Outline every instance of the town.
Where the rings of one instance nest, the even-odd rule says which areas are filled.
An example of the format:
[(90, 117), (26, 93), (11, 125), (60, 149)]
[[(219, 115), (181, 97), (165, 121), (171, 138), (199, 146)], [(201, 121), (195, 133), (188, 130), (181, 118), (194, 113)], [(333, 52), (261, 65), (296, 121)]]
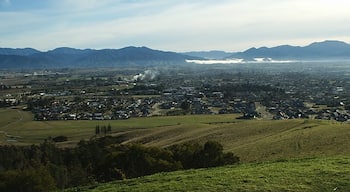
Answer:
[(34, 120), (42, 121), (57, 120), (118, 120), (139, 117), (204, 114), (242, 114), (240, 119), (271, 119), (278, 120), (298, 118), (332, 120), (343, 122), (350, 121), (350, 77), (346, 67), (338, 71), (336, 66), (341, 64), (317, 64), (317, 72), (314, 64), (296, 63), (289, 64), (277, 64), (225, 65), (192, 65), (188, 67), (139, 68), (121, 69), (92, 69), (78, 70), (62, 69), (55, 71), (51, 70), (13, 71), (2, 71), (0, 77), (0, 107), (21, 106), (23, 110), (32, 111)]

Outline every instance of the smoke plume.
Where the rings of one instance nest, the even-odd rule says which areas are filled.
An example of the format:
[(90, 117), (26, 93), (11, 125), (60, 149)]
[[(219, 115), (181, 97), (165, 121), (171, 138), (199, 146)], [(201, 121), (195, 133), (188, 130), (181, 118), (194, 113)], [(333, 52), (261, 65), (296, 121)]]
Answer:
[(151, 70), (147, 70), (142, 73), (135, 75), (133, 78), (134, 81), (147, 81), (155, 79), (159, 73), (158, 71)]

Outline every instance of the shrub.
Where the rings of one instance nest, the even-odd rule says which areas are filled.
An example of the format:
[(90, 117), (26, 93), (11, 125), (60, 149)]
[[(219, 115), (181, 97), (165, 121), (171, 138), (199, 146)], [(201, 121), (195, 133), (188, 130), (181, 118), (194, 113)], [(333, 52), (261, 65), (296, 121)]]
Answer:
[(54, 137), (52, 140), (55, 142), (63, 142), (68, 140), (69, 139), (65, 136), (61, 135), (61, 136)]
[(223, 153), (223, 146), (219, 143), (215, 141), (208, 141), (202, 146), (196, 143), (195, 144), (189, 143), (182, 144), (171, 147), (170, 150), (174, 153), (174, 157), (175, 161), (181, 161), (183, 168), (187, 169), (194, 168), (203, 168), (219, 166), (237, 163), (239, 162), (239, 158), (232, 153)]
[(44, 191), (42, 192), (51, 191), (55, 189), (56, 189), (54, 180), (51, 176), (48, 170), (44, 167), (40, 167), (36, 169), (17, 170), (13, 170), (1, 173), (0, 176), (0, 191), (6, 191), (27, 192), (39, 192)]

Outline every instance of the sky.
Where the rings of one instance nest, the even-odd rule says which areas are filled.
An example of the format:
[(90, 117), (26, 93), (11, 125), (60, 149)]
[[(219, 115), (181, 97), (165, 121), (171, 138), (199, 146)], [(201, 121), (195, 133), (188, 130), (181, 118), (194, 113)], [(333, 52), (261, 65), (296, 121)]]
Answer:
[(264, 46), (271, 47), (285, 44), (303, 46), (316, 42), (327, 40), (340, 40), (350, 43), (350, 1), (346, 0), (0, 0), (0, 47), (20, 48), (31, 47), (43, 51), (50, 50), (58, 47), (91, 48), (95, 49), (114, 48), (120, 48), (128, 46), (146, 46), (153, 49), (181, 52), (190, 51), (197, 51), (220, 50), (233, 52), (246, 50), (252, 47), (259, 47)]

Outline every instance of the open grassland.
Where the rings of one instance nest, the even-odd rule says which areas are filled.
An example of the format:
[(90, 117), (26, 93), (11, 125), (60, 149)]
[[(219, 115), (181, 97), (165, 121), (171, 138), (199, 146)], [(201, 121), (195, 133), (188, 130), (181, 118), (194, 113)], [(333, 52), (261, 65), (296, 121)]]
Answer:
[(344, 192), (350, 190), (350, 156), (337, 156), (330, 158), (311, 158), (259, 163), (250, 163), (233, 166), (205, 169), (182, 171), (167, 173), (162, 173), (144, 177), (119, 181), (80, 188), (70, 189), (66, 191), (89, 191), (98, 192), (117, 191), (121, 192), (140, 191), (145, 192), (150, 191), (154, 192), (157, 191), (161, 192), (166, 191), (204, 191), (208, 192), (225, 191), (254, 192), (266, 192), (264, 191), (278, 192), (282, 191), (289, 192), (300, 192), (331, 191)]
[(145, 177), (96, 185), (84, 188), (71, 190), (93, 191), (228, 191), (348, 191), (350, 187), (350, 124), (331, 121), (309, 120), (300, 119), (275, 121), (269, 120), (236, 120), (237, 115), (209, 115), (133, 118), (126, 120), (100, 121), (34, 121), (30, 112), (23, 111), (19, 108), (8, 108), (0, 110), (0, 144), (10, 144), (23, 145), (38, 144), (47, 138), (62, 135), (69, 137), (67, 142), (57, 143), (62, 147), (75, 145), (79, 140), (94, 138), (96, 125), (104, 126), (110, 124), (112, 128), (112, 134), (122, 143), (138, 142), (148, 146), (158, 146), (165, 147), (184, 142), (198, 142), (203, 143), (209, 140), (216, 140), (223, 144), (225, 151), (231, 151), (240, 157), (242, 164), (234, 166), (206, 169), (162, 173)]
[[(227, 122), (235, 120), (235, 116), (230, 115), (214, 116), (188, 116), (166, 117), (134, 118), (126, 120), (120, 120), (100, 121), (96, 120), (66, 121), (34, 121), (30, 112), (26, 112), (16, 108), (0, 109), (0, 113), (1, 117), (0, 122), (0, 130), (2, 134), (2, 139), (5, 134), (13, 136), (17, 138), (16, 142), (11, 141), (11, 144), (36, 144), (41, 142), (49, 137), (53, 137), (61, 135), (67, 136), (69, 141), (75, 143), (82, 139), (89, 139), (95, 135), (95, 128), (97, 125), (102, 126), (110, 124), (112, 128), (112, 135), (127, 134), (136, 136), (147, 132), (157, 131), (159, 129), (167, 130), (167, 128), (175, 126), (181, 128), (201, 128), (208, 127), (208, 124), (213, 123)], [(9, 142), (4, 139), (0, 141), (3, 145)]]
[(203, 143), (209, 140), (216, 140), (223, 144), (225, 151), (231, 151), (240, 157), (242, 162), (250, 162), (291, 158), (314, 157), (319, 156), (350, 155), (350, 124), (331, 121), (309, 120), (300, 119), (292, 120), (281, 120), (277, 121), (267, 120), (240, 120), (236, 119), (237, 115), (209, 115), (154, 117), (146, 118), (133, 118), (126, 120), (98, 121), (33, 121), (31, 114), (20, 109), (1, 109), (0, 112), (1, 117), (0, 122), (0, 144), (15, 144), (22, 145), (37, 144), (48, 138), (63, 135), (68, 137), (68, 141), (59, 143), (60, 146), (72, 146), (80, 140), (94, 138), (96, 125), (104, 126), (110, 124), (112, 128), (112, 135), (117, 137), (123, 143), (137, 142), (149, 146), (157, 146), (166, 147), (175, 144), (193, 141)]

